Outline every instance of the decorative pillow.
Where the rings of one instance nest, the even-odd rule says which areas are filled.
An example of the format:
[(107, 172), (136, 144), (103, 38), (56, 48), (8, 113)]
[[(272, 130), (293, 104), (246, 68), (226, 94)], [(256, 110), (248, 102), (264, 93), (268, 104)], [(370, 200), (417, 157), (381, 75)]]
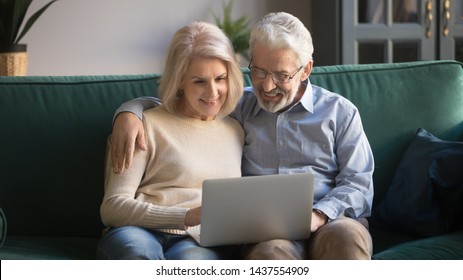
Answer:
[(444, 141), (434, 136), (420, 127), (417, 132), (414, 139), (406, 151), (398, 167), (385, 197), (375, 209), (372, 218), (372, 224), (404, 233), (422, 236), (432, 236), (446, 233), (457, 227), (463, 226), (463, 142)]
[(6, 218), (1, 208), (0, 209), (0, 248), (2, 247), (6, 237), (6, 233), (7, 227)]

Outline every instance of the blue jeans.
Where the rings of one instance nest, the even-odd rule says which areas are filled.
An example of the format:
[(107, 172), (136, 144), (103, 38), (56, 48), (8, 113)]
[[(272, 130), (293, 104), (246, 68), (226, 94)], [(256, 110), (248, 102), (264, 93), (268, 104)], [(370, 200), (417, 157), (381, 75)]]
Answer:
[(104, 259), (147, 260), (214, 260), (231, 258), (235, 249), (234, 246), (211, 247), (207, 248), (199, 246), (195, 241), (188, 236), (171, 234), (165, 233), (136, 226), (123, 226), (109, 229), (99, 241), (97, 251), (97, 258)]

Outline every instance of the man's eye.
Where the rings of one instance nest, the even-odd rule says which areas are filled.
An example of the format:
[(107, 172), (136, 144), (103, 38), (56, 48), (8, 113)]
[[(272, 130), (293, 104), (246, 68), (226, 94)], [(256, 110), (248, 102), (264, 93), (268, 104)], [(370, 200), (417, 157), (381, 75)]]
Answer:
[(279, 80), (286, 80), (289, 76), (289, 75), (281, 73), (275, 73), (274, 76)]
[(259, 69), (255, 69), (254, 71), (254, 75), (258, 76), (259, 77), (265, 76), (266, 75), (264, 71)]

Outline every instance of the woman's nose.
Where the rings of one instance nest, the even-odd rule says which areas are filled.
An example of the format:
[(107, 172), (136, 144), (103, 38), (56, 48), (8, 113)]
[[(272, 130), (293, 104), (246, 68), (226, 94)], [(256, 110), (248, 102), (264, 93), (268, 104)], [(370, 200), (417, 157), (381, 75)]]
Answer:
[(218, 95), (218, 89), (217, 85), (214, 84), (216, 83), (210, 83), (207, 90), (207, 94), (212, 97), (214, 97)]

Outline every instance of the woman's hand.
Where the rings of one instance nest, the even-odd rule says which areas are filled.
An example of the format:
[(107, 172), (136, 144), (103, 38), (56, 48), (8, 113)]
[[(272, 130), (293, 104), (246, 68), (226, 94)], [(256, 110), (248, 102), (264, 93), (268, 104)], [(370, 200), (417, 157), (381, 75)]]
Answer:
[(196, 226), (200, 224), (201, 222), (201, 207), (196, 207), (198, 208), (192, 208), (186, 213), (185, 220), (185, 226), (188, 227)]

